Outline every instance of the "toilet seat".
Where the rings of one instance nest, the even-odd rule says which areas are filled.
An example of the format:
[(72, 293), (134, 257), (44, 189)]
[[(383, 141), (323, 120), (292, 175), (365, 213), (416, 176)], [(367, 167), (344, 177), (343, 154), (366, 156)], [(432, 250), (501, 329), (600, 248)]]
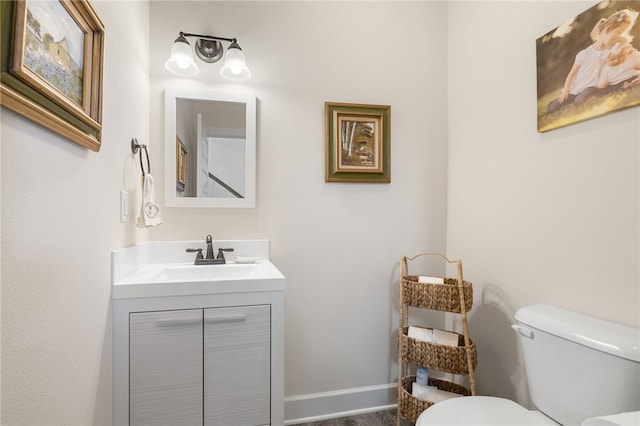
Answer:
[(416, 422), (416, 426), (440, 425), (458, 425), (462, 426), (483, 425), (517, 425), (522, 426), (559, 425), (539, 411), (531, 411), (510, 400), (502, 398), (482, 396), (470, 396), (449, 399), (435, 404), (420, 414)]

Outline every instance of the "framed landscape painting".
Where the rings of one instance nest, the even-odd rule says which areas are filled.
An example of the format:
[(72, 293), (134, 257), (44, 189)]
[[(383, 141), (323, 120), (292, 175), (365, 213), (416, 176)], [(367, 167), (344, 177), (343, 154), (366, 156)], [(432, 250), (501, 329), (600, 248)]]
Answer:
[(640, 24), (638, 20), (640, 5), (639, 1), (604, 0), (537, 39), (536, 43), (537, 61), (537, 124), (539, 132), (545, 132), (640, 104)]
[(330, 182), (359, 182), (390, 183), (390, 106), (384, 105), (372, 105), (325, 102), (325, 181)]
[(87, 0), (16, 0), (1, 2), (2, 50), (1, 92), (3, 105), (72, 140), (95, 151), (99, 150), (101, 142), (102, 74), (104, 50), (104, 26)]

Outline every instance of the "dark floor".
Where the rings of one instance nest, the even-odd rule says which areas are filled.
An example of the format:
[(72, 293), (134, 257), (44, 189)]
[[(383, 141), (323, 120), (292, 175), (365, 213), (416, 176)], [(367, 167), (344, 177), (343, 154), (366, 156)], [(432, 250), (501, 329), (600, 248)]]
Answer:
[[(347, 417), (300, 424), (295, 426), (396, 426), (396, 409), (389, 410)], [(406, 419), (402, 419), (401, 426), (411, 426), (414, 424)]]

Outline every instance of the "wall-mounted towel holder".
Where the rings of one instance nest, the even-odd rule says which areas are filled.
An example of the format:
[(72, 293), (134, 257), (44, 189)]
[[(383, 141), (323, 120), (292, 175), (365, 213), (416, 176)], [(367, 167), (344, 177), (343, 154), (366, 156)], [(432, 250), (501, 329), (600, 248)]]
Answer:
[(150, 173), (150, 162), (147, 147), (145, 144), (140, 144), (136, 138), (132, 138), (131, 143), (131, 148), (133, 155), (139, 153), (139, 159), (143, 178), (145, 175), (145, 171), (143, 166), (142, 155), (142, 149), (144, 149), (146, 155), (147, 165), (147, 173)]

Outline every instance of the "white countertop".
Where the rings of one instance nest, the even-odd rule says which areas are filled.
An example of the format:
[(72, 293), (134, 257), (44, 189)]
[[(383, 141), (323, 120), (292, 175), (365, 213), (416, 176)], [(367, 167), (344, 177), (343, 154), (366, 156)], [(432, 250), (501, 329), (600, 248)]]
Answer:
[[(184, 254), (185, 248), (202, 248), (207, 246), (202, 242), (193, 241), (159, 242), (149, 242), (129, 247), (112, 252), (112, 299), (213, 294), (276, 291), (284, 291), (286, 284), (285, 276), (268, 260), (268, 240), (228, 240), (214, 242), (215, 253), (218, 247), (234, 247), (234, 252), (227, 255), (228, 263), (217, 265), (194, 265), (192, 260), (184, 263), (185, 258), (196, 258), (194, 253)], [(236, 263), (231, 260), (235, 256), (258, 258), (254, 263)]]

